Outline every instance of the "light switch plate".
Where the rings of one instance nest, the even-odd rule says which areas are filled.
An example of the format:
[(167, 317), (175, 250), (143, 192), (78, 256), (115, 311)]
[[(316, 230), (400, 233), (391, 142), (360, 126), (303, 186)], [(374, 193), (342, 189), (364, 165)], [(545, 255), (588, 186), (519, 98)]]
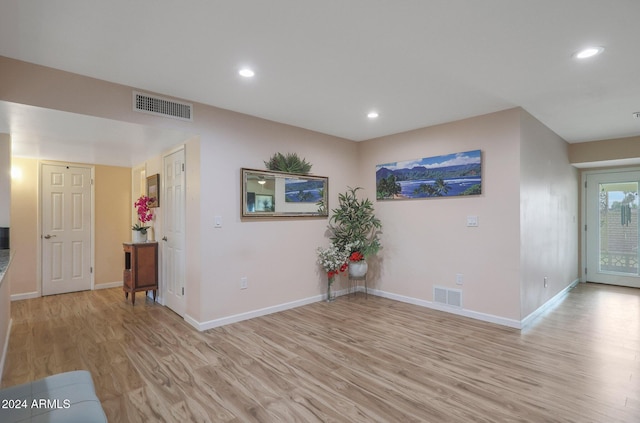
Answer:
[(470, 227), (475, 227), (479, 226), (478, 220), (478, 216), (467, 216), (467, 226)]
[(214, 228), (221, 228), (222, 226), (222, 217), (220, 216), (214, 216)]

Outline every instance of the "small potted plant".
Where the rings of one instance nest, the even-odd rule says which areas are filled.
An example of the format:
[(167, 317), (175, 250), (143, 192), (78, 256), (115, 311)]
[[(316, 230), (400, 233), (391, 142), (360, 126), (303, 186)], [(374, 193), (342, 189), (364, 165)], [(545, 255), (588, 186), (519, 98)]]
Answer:
[(349, 255), (348, 261), (349, 275), (356, 278), (363, 277), (365, 276), (368, 270), (368, 265), (365, 259), (364, 254), (359, 251), (356, 246), (348, 249), (348, 251), (352, 251)]
[(327, 248), (318, 247), (317, 251), (318, 257), (318, 262), (327, 274), (328, 279), (327, 290), (327, 302), (331, 302), (335, 300), (335, 294), (332, 293), (331, 288), (336, 276), (347, 269), (348, 264), (348, 251), (340, 249), (333, 243)]
[(143, 194), (134, 204), (137, 212), (139, 222), (132, 226), (132, 243), (141, 243), (147, 241), (147, 231), (149, 227), (144, 224), (150, 222), (153, 217), (153, 213), (149, 206), (154, 200)]
[(308, 163), (305, 158), (300, 159), (296, 153), (287, 153), (286, 155), (281, 153), (276, 153), (267, 161), (263, 161), (268, 170), (284, 172), (295, 174), (309, 174), (313, 164)]
[(348, 187), (347, 192), (339, 194), (339, 206), (332, 210), (332, 215), (329, 221), (329, 229), (332, 234), (330, 238), (337, 248), (348, 252), (350, 277), (361, 277), (365, 275), (368, 267), (366, 261), (368, 257), (377, 254), (381, 247), (379, 236), (382, 225), (380, 220), (375, 216), (373, 204), (369, 199), (359, 199), (356, 192), (362, 188), (358, 187), (354, 188)]

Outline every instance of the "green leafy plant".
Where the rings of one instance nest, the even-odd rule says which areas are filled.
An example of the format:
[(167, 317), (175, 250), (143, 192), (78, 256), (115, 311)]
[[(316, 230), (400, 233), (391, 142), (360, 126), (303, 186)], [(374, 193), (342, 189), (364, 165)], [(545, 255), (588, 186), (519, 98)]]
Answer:
[(275, 153), (269, 160), (264, 162), (267, 169), (274, 171), (278, 171), (297, 174), (307, 174), (311, 171), (312, 164), (308, 163), (305, 158), (300, 159), (296, 153), (287, 153), (285, 156), (281, 153)]
[(348, 190), (344, 193), (339, 194), (339, 206), (332, 210), (332, 215), (329, 221), (329, 229), (332, 234), (330, 238), (339, 250), (345, 251), (350, 255), (355, 252), (358, 252), (365, 258), (375, 254), (380, 250), (381, 246), (379, 236), (382, 225), (380, 220), (375, 216), (373, 204), (369, 199), (358, 199), (357, 192), (361, 187), (352, 188), (348, 186)]

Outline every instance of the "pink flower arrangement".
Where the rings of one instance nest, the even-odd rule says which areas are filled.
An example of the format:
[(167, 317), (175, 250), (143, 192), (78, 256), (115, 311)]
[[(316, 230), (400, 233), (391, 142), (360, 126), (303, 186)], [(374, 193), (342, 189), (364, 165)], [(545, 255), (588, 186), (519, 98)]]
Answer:
[(145, 234), (149, 226), (145, 226), (144, 223), (151, 221), (153, 217), (153, 213), (149, 206), (153, 201), (153, 199), (143, 195), (134, 203), (134, 207), (136, 208), (139, 221), (142, 223), (136, 224), (131, 228), (134, 230), (140, 231)]

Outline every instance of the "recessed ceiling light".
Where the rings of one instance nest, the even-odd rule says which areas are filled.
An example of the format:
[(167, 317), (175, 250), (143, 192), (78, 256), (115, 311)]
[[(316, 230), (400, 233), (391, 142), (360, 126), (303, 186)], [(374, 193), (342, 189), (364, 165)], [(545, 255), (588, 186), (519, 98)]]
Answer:
[(592, 57), (597, 55), (603, 52), (605, 48), (601, 47), (588, 47), (575, 53), (574, 57), (578, 59), (584, 59)]
[(240, 75), (247, 78), (253, 77), (255, 74), (256, 73), (252, 70), (248, 68), (243, 68), (238, 72), (239, 74)]
[(373, 111), (367, 114), (367, 117), (371, 119), (374, 119), (380, 116), (379, 115), (377, 112)]

